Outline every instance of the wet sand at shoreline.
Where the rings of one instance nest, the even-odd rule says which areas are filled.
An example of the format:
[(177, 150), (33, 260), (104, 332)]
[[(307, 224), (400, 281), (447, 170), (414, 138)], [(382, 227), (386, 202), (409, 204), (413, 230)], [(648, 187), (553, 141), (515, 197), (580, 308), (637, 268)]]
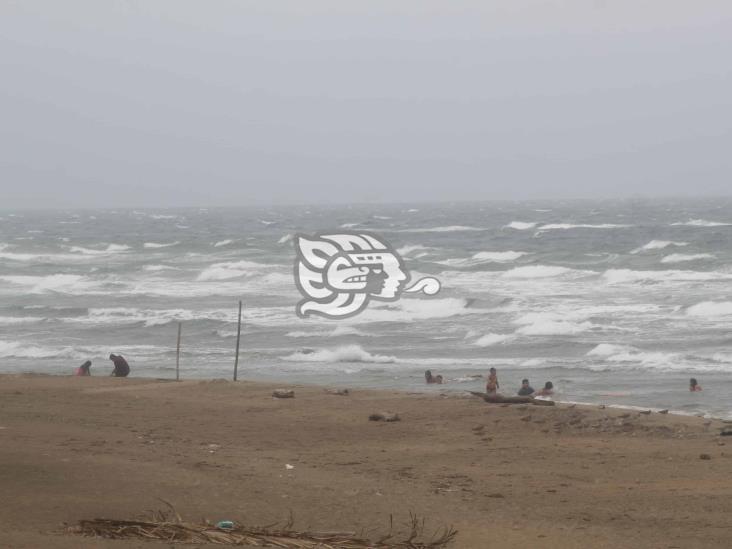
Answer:
[[(719, 420), (562, 405), (553, 407), (489, 405), (476, 398), (359, 390), (346, 397), (329, 394), (319, 387), (287, 386), (297, 394), (294, 399), (272, 399), (272, 390), (283, 385), (215, 380), (175, 382), (135, 379), (1, 375), (0, 388), (0, 546), (16, 548), (64, 548), (171, 547), (170, 543), (98, 540), (63, 534), (61, 524), (96, 517), (127, 519), (164, 506), (156, 498), (169, 500), (186, 519), (232, 519), (255, 525), (286, 519), (291, 511), (298, 529), (388, 531), (390, 514), (399, 525), (413, 512), (426, 520), (429, 533), (444, 525), (459, 530), (453, 547), (640, 548), (728, 548), (732, 527), (732, 437), (718, 436), (728, 425)], [(399, 412), (401, 422), (368, 422), (369, 414), (382, 411)]]

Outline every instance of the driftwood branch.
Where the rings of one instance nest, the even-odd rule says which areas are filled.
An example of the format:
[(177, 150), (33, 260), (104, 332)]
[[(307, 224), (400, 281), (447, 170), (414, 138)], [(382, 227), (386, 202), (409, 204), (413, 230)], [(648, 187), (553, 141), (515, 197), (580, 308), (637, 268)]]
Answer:
[(245, 545), (257, 547), (279, 547), (285, 549), (442, 549), (454, 540), (458, 532), (451, 527), (440, 530), (430, 540), (420, 541), (424, 531), (425, 523), (412, 513), (406, 526), (408, 531), (403, 538), (397, 538), (392, 531), (393, 522), (390, 517), (390, 528), (387, 534), (377, 537), (376, 541), (359, 536), (352, 532), (301, 532), (292, 529), (293, 518), (291, 514), (284, 526), (251, 527), (235, 524), (233, 528), (220, 528), (207, 522), (199, 524), (183, 522), (171, 504), (161, 499), (169, 508), (169, 512), (161, 511), (153, 512), (150, 520), (125, 520), (103, 519), (82, 520), (76, 525), (67, 529), (68, 533), (107, 539), (146, 539), (189, 544), (207, 543), (225, 545)]
[(488, 403), (507, 404), (529, 404), (543, 406), (553, 406), (555, 405), (554, 401), (537, 399), (533, 397), (527, 396), (526, 397), (520, 396), (509, 397), (496, 394), (492, 394), (470, 391), (470, 394), (481, 398)]

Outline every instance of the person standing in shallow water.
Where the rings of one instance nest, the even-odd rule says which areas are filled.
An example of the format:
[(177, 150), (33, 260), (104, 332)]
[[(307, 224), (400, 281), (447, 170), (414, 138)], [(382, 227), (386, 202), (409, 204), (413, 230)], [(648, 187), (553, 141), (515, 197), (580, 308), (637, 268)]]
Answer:
[(497, 377), (497, 373), (496, 369), (492, 367), (489, 371), (489, 374), (486, 386), (486, 391), (488, 394), (495, 395), (499, 387), (499, 385)]
[(109, 359), (113, 362), (114, 366), (114, 370), (112, 371), (111, 376), (116, 377), (127, 377), (130, 372), (130, 368), (126, 360), (120, 355), (110, 354)]
[(697, 382), (696, 378), (691, 378), (689, 388), (690, 392), (695, 392), (702, 391), (702, 387)]

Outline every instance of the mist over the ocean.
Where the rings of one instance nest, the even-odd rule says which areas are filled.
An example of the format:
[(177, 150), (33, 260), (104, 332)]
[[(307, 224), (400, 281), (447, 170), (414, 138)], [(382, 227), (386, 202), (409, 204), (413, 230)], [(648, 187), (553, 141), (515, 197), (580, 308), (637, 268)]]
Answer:
[[(240, 209), (0, 211), (0, 371), (67, 374), (87, 358), (93, 361), (93, 375), (109, 375), (108, 353), (117, 351), (128, 358), (135, 376), (172, 377), (174, 369), (177, 321), (183, 321), (182, 377), (229, 377), (232, 371), (238, 299), (245, 301), (241, 365), (243, 377), (421, 390), (425, 368), (446, 375), (449, 390), (480, 390), (484, 382), (469, 377), (496, 365), (503, 392), (513, 393), (525, 375), (537, 387), (552, 379), (560, 399), (665, 408), (688, 412), (732, 416), (729, 394), (732, 386), (732, 200), (654, 200), (418, 204)], [(341, 229), (366, 230), (382, 235), (402, 254), (413, 277), (429, 274), (441, 279), (444, 289), (435, 297), (404, 296), (397, 303), (372, 303), (363, 314), (347, 320), (299, 319), (294, 312), (299, 296), (294, 283), (291, 234)], [(688, 394), (687, 385), (689, 376), (698, 377), (705, 392)]]

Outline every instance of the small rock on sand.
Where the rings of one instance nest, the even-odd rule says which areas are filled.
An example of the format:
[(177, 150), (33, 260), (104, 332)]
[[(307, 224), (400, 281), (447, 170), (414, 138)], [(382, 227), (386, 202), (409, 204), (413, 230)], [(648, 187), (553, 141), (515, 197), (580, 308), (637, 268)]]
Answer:
[(702, 460), (711, 460), (711, 456), (709, 454), (703, 453), (698, 457)]
[(369, 421), (380, 421), (391, 422), (400, 421), (400, 417), (397, 413), (387, 412), (379, 412), (373, 413), (369, 416)]
[(275, 398), (294, 398), (294, 390), (277, 389), (271, 394)]
[(350, 393), (349, 389), (326, 389), (326, 393), (328, 394), (340, 396), (348, 396), (351, 394)]
[(660, 414), (668, 414), (669, 412), (669, 410), (668, 409), (664, 409), (657, 412)]

